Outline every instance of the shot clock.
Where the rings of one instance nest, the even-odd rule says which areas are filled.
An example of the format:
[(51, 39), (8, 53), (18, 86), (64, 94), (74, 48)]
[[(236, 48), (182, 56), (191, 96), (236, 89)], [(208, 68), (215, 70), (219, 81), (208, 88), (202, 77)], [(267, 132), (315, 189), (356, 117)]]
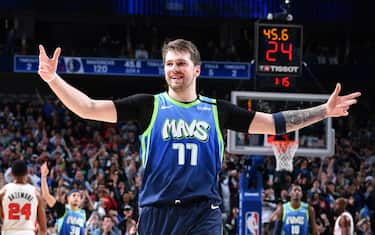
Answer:
[(264, 22), (257, 22), (255, 25), (255, 55), (256, 73), (257, 75), (278, 76), (300, 76), (302, 72), (302, 37), (303, 29), (302, 25), (288, 24), (279, 24)]

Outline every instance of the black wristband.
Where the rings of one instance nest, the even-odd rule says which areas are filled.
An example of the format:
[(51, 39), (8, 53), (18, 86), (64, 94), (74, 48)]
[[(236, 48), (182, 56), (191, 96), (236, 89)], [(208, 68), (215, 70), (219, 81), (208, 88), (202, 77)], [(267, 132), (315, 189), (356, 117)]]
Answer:
[(284, 116), (282, 113), (283, 112), (280, 112), (272, 114), (274, 121), (275, 127), (275, 131), (277, 135), (285, 134), (286, 132), (286, 124)]

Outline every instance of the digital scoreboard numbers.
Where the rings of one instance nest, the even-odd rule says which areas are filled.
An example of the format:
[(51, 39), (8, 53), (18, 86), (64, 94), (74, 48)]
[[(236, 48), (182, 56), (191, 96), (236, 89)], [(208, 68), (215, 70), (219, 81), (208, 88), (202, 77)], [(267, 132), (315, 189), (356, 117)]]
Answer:
[(303, 29), (302, 25), (286, 24), (279, 24), (263, 22), (257, 22), (255, 25), (255, 53), (256, 73), (257, 75), (276, 76), (300, 76), (302, 73), (302, 54), (303, 50), (302, 41)]
[(271, 91), (294, 91), (296, 88), (297, 82), (297, 78), (292, 76), (263, 76), (255, 82), (257, 82), (257, 87), (264, 90)]

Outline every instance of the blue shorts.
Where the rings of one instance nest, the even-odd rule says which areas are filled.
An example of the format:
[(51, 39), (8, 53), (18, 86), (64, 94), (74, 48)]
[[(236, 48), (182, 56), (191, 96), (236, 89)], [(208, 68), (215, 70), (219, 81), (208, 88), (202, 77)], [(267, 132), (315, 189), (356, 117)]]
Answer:
[(142, 207), (138, 227), (139, 235), (218, 235), (222, 234), (222, 226), (221, 211), (218, 205), (216, 205), (207, 200), (206, 201), (190, 203), (185, 205), (151, 206)]

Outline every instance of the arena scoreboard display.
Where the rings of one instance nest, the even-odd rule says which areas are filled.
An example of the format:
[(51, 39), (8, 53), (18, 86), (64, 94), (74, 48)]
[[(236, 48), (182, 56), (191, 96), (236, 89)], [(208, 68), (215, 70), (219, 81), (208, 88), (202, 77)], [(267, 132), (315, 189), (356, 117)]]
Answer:
[[(147, 77), (164, 77), (164, 69), (162, 60), (142, 59), (121, 58), (77, 57), (60, 57), (59, 64), (57, 70), (58, 73), (67, 74), (98, 75), (124, 76)], [(247, 80), (252, 78), (250, 63), (232, 62), (202, 61), (200, 78), (208, 79), (242, 79)], [(38, 70), (39, 61), (38, 56), (24, 55), (14, 55), (13, 71), (20, 73), (36, 73)]]
[(303, 45), (302, 41), (303, 29), (302, 25), (288, 24), (278, 24), (270, 22), (261, 22), (259, 21), (255, 23), (255, 54), (256, 74), (262, 76), (300, 76), (302, 73), (302, 55)]

